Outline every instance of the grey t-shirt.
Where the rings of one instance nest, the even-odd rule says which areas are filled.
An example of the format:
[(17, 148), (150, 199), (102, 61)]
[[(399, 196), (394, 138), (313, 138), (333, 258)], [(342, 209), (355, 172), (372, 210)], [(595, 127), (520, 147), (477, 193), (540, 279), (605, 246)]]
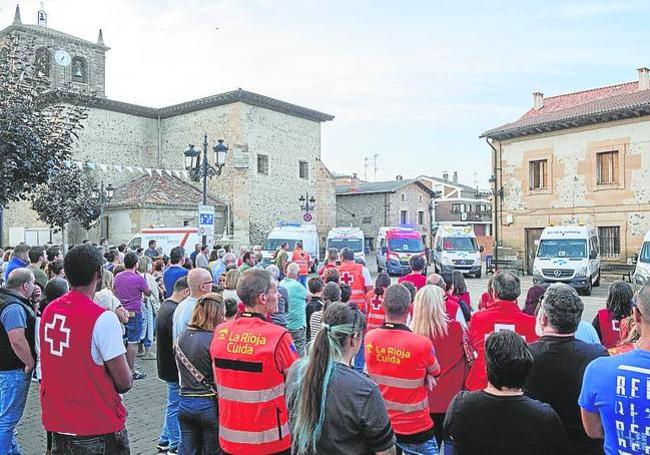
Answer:
[[(336, 362), (327, 393), (326, 414), (320, 439), (317, 445), (317, 454), (340, 455), (354, 454), (363, 455), (387, 450), (395, 445), (395, 438), (380, 391), (372, 381), (351, 368)], [(293, 364), (288, 373), (286, 395), (292, 429), (295, 423), (295, 396), (299, 385), (297, 383), (299, 367), (304, 364), (304, 360)]]
[[(209, 350), (213, 335), (213, 332), (192, 329), (188, 328), (179, 335), (177, 341), (178, 348), (180, 348), (190, 362), (199, 372), (205, 376), (205, 380), (215, 389), (210, 353)], [(198, 381), (194, 377), (176, 355), (176, 363), (179, 371), (180, 387), (180, 395), (187, 396), (199, 396), (212, 395), (212, 391), (205, 387)]]

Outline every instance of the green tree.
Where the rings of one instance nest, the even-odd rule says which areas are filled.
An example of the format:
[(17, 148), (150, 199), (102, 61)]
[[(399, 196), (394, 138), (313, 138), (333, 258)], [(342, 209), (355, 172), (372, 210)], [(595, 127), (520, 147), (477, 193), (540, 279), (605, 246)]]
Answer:
[(31, 198), (34, 188), (46, 183), (52, 173), (63, 169), (71, 156), (73, 143), (87, 115), (87, 101), (92, 97), (72, 90), (70, 84), (53, 90), (42, 60), (42, 49), (37, 60), (34, 41), (13, 34), (4, 38), (0, 46), (0, 207), (6, 206), (8, 202)]

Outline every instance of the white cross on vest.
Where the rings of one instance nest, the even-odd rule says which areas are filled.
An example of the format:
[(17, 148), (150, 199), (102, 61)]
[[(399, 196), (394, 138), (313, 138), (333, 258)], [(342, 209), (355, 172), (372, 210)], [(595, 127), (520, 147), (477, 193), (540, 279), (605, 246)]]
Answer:
[(65, 327), (66, 317), (59, 314), (55, 314), (52, 322), (45, 324), (44, 339), (49, 345), (51, 354), (57, 356), (62, 357), (64, 348), (68, 348), (69, 346), (70, 328)]
[(342, 281), (346, 284), (349, 285), (354, 282), (354, 277), (348, 272), (342, 272), (340, 279)]

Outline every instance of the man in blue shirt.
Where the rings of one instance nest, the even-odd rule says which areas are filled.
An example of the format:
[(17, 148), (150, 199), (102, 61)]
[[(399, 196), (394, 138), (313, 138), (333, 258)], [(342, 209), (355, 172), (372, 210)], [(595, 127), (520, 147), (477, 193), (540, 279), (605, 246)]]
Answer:
[(635, 344), (636, 349), (621, 355), (596, 359), (589, 364), (584, 375), (581, 393), (578, 402), (581, 408), (582, 420), (586, 433), (592, 438), (605, 439), (604, 447), (606, 454), (646, 454), (650, 453), (650, 389), (650, 284), (646, 284), (639, 292), (633, 310), (633, 318), (641, 337)]
[(31, 246), (21, 243), (15, 247), (12, 253), (11, 259), (6, 266), (4, 272), (4, 278), (5, 282), (6, 282), (10, 273), (15, 269), (20, 268), (27, 267), (29, 264), (29, 259), (28, 252)]
[(279, 287), (286, 289), (288, 309), (286, 315), (286, 327), (293, 339), (297, 351), (300, 357), (304, 357), (304, 351), (306, 343), (306, 308), (307, 290), (298, 280), (300, 269), (299, 265), (295, 263), (290, 263), (287, 267), (287, 275), (284, 280), (280, 283)]
[(170, 253), (170, 264), (163, 274), (163, 280), (165, 291), (165, 298), (168, 298), (172, 295), (174, 286), (178, 279), (188, 274), (188, 270), (183, 265), (185, 262), (185, 252), (184, 248), (180, 246), (175, 246)]

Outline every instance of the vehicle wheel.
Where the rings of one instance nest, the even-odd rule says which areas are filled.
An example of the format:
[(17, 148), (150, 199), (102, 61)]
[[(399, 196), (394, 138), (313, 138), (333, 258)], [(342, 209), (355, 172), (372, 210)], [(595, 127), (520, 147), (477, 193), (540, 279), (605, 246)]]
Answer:
[(586, 296), (590, 296), (592, 292), (592, 286), (591, 279), (588, 280), (588, 285), (583, 290), (583, 295)]
[(600, 286), (601, 278), (601, 273), (599, 268), (597, 278), (595, 282), (593, 284), (594, 287), (598, 287)]
[(475, 276), (478, 279), (480, 279), (482, 275), (482, 271), (480, 271), (476, 273)]
[(383, 270), (379, 264), (377, 264), (377, 273), (381, 273)]

